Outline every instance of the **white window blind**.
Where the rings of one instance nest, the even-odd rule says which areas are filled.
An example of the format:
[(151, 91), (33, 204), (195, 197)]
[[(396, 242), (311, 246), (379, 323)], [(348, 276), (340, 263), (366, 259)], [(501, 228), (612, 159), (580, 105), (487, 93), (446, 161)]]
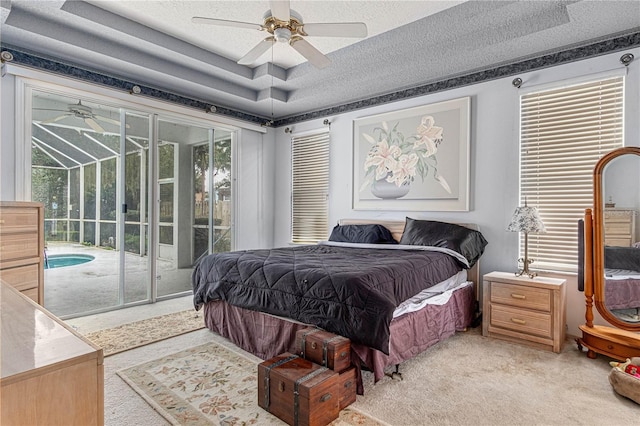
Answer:
[(324, 132), (292, 138), (292, 239), (292, 243), (315, 243), (320, 240), (326, 240), (328, 235), (328, 201), (329, 179), (329, 151), (330, 133)]
[[(577, 221), (584, 217), (584, 208), (593, 208), (593, 170), (596, 163), (604, 154), (623, 145), (623, 107), (624, 77), (616, 77), (561, 88), (522, 95), (520, 109), (521, 116), (520, 135), (521, 146), (520, 169), (521, 206), (526, 199), (528, 205), (537, 207), (547, 232), (529, 235), (529, 257), (535, 260), (533, 268), (556, 271), (577, 271)], [(520, 255), (525, 251), (521, 237)]]

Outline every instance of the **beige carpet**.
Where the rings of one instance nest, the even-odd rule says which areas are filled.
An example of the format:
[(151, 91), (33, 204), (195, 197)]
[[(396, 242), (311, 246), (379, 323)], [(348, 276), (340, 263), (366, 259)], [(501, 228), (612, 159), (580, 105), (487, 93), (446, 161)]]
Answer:
[[(158, 412), (172, 424), (193, 426), (202, 425), (280, 425), (284, 423), (257, 405), (257, 369), (258, 359), (252, 359), (227, 349), (216, 343), (211, 342), (120, 371), (116, 373), (124, 380)], [(340, 412), (340, 418), (333, 422), (333, 426), (374, 426), (383, 424), (365, 415), (348, 408)]]
[[(365, 372), (365, 395), (359, 396), (351, 408), (393, 426), (446, 425), (494, 426), (565, 425), (623, 426), (640, 424), (640, 405), (615, 393), (607, 379), (611, 369), (607, 358), (600, 356), (594, 360), (579, 352), (571, 339), (566, 341), (562, 353), (556, 354), (481, 336), (480, 328), (464, 333), (459, 333), (400, 366), (404, 380), (396, 380), (386, 377), (374, 385), (371, 373)], [(105, 426), (154, 425), (171, 425), (115, 373), (207, 343), (212, 342), (252, 359), (258, 360), (212, 332), (202, 329), (110, 357), (105, 360)]]
[(202, 311), (196, 311), (192, 309), (133, 322), (116, 327), (85, 334), (86, 338), (103, 348), (103, 355), (107, 356), (142, 346), (203, 328), (205, 327)]

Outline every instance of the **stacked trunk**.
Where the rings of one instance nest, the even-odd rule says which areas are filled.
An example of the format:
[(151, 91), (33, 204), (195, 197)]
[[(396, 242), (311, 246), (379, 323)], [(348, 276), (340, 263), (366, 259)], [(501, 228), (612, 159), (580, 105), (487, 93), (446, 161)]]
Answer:
[(258, 402), (261, 407), (293, 426), (324, 426), (338, 418), (340, 410), (356, 401), (355, 367), (351, 366), (350, 357), (350, 340), (315, 328), (308, 328), (298, 332), (296, 336), (296, 354), (284, 353), (258, 364)]

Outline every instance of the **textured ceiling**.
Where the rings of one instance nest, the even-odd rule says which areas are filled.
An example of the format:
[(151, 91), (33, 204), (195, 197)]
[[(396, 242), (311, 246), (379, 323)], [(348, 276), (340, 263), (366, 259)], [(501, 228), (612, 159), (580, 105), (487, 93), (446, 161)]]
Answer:
[(190, 17), (197, 16), (260, 23), (269, 6), (269, 1), (50, 1), (3, 0), (0, 4), (3, 44), (133, 82), (258, 116), (279, 119), (341, 105), (509, 63), (640, 30), (640, 1), (634, 1), (313, 1), (291, 0), (291, 8), (301, 14), (305, 22), (366, 22), (370, 36), (361, 40), (338, 38), (308, 37), (308, 41), (328, 56), (333, 63), (325, 69), (315, 69), (287, 45), (278, 45), (250, 66), (239, 65), (235, 62), (264, 37), (265, 33), (249, 29), (221, 28), (190, 23)]

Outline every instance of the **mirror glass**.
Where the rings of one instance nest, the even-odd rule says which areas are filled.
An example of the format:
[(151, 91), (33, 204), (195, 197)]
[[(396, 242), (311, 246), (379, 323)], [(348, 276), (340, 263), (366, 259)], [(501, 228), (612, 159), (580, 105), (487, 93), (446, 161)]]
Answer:
[(604, 251), (604, 306), (617, 319), (630, 324), (640, 324), (640, 155), (629, 153), (614, 158), (603, 168), (602, 181), (602, 235)]

